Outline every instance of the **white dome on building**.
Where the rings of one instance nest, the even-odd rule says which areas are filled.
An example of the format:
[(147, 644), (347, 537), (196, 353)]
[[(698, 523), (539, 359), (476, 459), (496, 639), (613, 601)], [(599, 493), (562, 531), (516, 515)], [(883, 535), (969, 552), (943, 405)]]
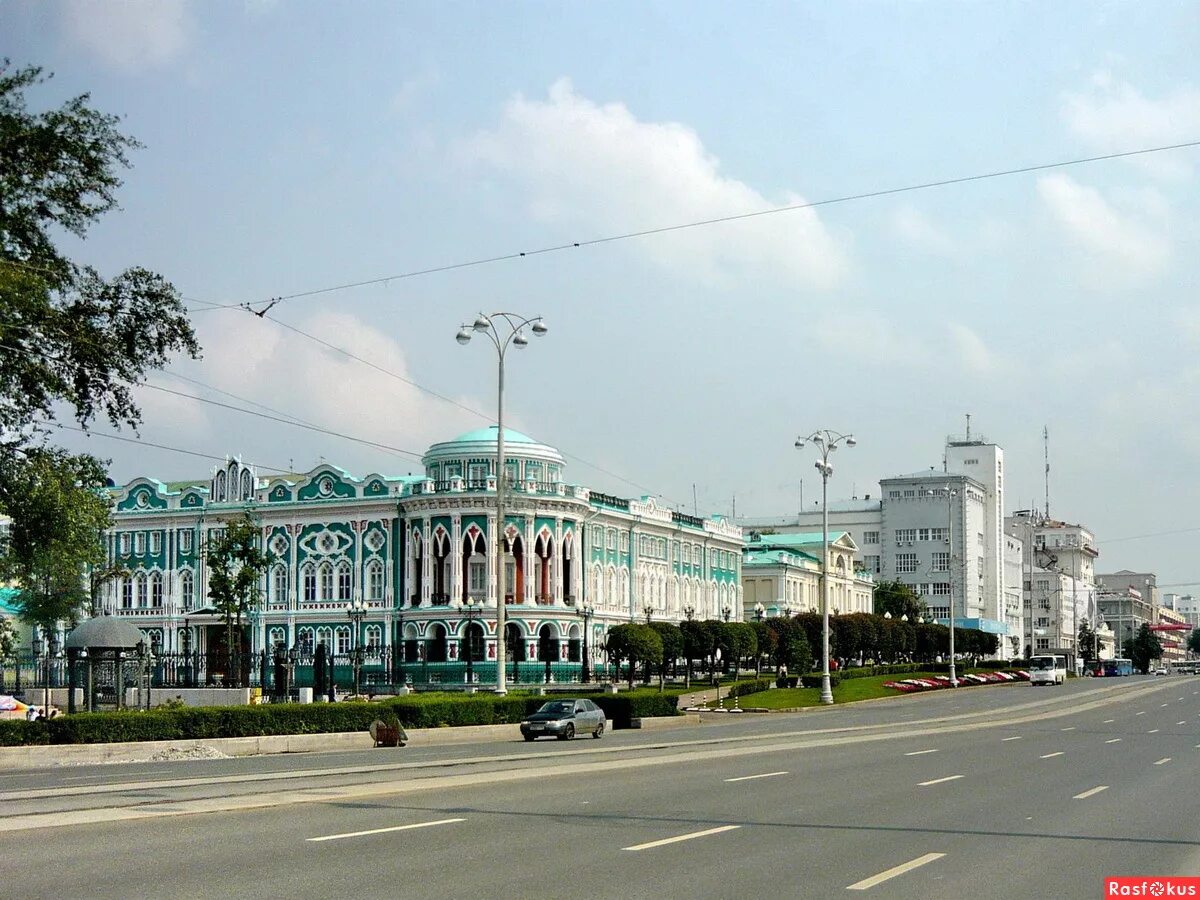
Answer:
[[(432, 445), (422, 459), (428, 478), (438, 481), (458, 477), (470, 480), (480, 480), (494, 474), (498, 428), (494, 425), (465, 433), (452, 440)], [(515, 479), (542, 482), (561, 482), (564, 461), (560, 452), (551, 446), (540, 443), (526, 435), (507, 428), (504, 433), (506, 463), (511, 467), (516, 466)]]

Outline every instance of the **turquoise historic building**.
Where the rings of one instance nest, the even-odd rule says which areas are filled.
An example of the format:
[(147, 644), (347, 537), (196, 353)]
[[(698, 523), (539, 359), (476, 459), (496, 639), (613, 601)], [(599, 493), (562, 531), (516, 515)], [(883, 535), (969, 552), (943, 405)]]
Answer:
[[(166, 483), (142, 476), (112, 490), (115, 524), (106, 537), (108, 557), (129, 573), (105, 587), (104, 609), (133, 620), (159, 651), (221, 651), (226, 639), (222, 620), (208, 605), (204, 544), (227, 521), (248, 511), (261, 524), (262, 546), (271, 560), (242, 643), (250, 651), (285, 647), (309, 654), (322, 644), (337, 656), (362, 648), (368, 666), (386, 657), (458, 673), (469, 654), (477, 682), (494, 678), (497, 587), (493, 550), (496, 545), (496, 426), (431, 446), (423, 458), (424, 475), (398, 477), (375, 473), (357, 477), (333, 465), (321, 465), (306, 473), (267, 477), (232, 458), (203, 480)], [(505, 562), (506, 642), (511, 659), (581, 664), (585, 641), (593, 665), (600, 661), (607, 629), (621, 622), (741, 617), (742, 531), (724, 518), (698, 518), (661, 507), (653, 497), (626, 500), (564, 481), (564, 461), (558, 450), (506, 428)], [(366, 608), (358, 625), (346, 613), (352, 602)]]

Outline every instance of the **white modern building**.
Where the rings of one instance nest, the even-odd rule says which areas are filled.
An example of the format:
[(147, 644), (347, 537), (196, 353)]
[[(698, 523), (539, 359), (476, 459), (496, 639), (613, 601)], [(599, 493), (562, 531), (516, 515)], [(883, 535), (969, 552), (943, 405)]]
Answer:
[[(948, 618), (952, 594), (956, 623), (1004, 635), (1009, 634), (1012, 599), (1006, 595), (1005, 538), (1002, 514), (1004, 498), (1003, 449), (985, 440), (951, 437), (946, 441), (942, 467), (881, 480), (878, 500), (868, 496), (829, 503), (828, 519), (831, 532), (846, 533), (857, 547), (856, 568), (880, 580), (897, 580), (912, 586), (938, 618)], [(738, 521), (745, 531), (819, 534), (823, 522), (820, 505), (791, 516), (747, 518)], [(1014, 652), (1008, 641), (1004, 649)]]

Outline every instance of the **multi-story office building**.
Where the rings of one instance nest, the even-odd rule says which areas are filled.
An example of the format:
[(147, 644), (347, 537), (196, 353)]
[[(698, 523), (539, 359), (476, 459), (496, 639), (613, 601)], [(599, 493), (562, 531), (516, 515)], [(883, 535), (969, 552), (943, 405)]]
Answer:
[[(981, 440), (951, 438), (946, 441), (943, 467), (880, 480), (879, 500), (868, 497), (830, 503), (828, 517), (831, 531), (846, 532), (857, 547), (857, 567), (878, 579), (899, 580), (913, 587), (939, 619), (948, 617), (952, 595), (956, 622), (1003, 635), (1008, 634), (1011, 602), (1006, 592), (1005, 540), (1002, 515), (1004, 493), (1003, 450), (997, 445)], [(747, 518), (739, 522), (746, 530), (800, 533), (820, 532), (823, 512), (818, 505), (794, 516)], [(1011, 641), (1004, 643), (1006, 652), (1017, 652)]]
[(1182, 595), (1174, 593), (1163, 593), (1162, 598), (1162, 605), (1170, 607), (1183, 616), (1185, 622), (1195, 628), (1200, 627), (1200, 597), (1192, 595)]
[(1153, 624), (1153, 607), (1137, 588), (1128, 585), (1110, 588), (1106, 586), (1099, 587), (1097, 598), (1100, 614), (1114, 634), (1115, 652), (1118, 657), (1127, 656), (1126, 646), (1143, 624)]

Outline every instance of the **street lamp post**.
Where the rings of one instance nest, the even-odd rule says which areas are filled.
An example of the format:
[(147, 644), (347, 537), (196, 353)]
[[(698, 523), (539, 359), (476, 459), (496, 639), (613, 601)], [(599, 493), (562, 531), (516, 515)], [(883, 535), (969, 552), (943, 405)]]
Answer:
[(721, 614), (724, 622), (728, 623), (730, 619), (732, 610), (730, 606), (726, 605), (721, 608)]
[(833, 704), (833, 698), (830, 681), (829, 660), (830, 629), (829, 625), (828, 538), (829, 534), (828, 523), (827, 482), (834, 470), (829, 461), (830, 454), (843, 442), (848, 448), (857, 445), (853, 435), (824, 430), (819, 430), (806, 437), (796, 438), (795, 447), (802, 450), (809, 441), (816, 445), (821, 456), (814, 464), (822, 476), (822, 564), (821, 568), (822, 592), (822, 682), (819, 701), (823, 704)]
[(757, 602), (754, 607), (754, 617), (757, 622), (762, 622), (765, 616), (765, 607), (761, 602)]
[(505, 623), (506, 617), (504, 533), (504, 500), (506, 473), (504, 455), (504, 433), (503, 412), (505, 355), (510, 346), (522, 349), (529, 344), (524, 329), (528, 326), (536, 338), (544, 336), (548, 330), (541, 317), (525, 318), (513, 313), (497, 312), (489, 316), (481, 312), (470, 326), (463, 324), (455, 337), (459, 344), (468, 344), (474, 333), (486, 334), (498, 351), (497, 449), (496, 458), (496, 523), (495, 558), (497, 593), (496, 635), (497, 647), (497, 677), (496, 694), (506, 694), (506, 646)]
[(581, 676), (582, 683), (586, 684), (590, 682), (591, 673), (590, 668), (589, 641), (590, 620), (594, 614), (594, 607), (584, 605), (576, 610), (576, 614), (582, 617), (584, 625), (583, 630)]
[(354, 695), (358, 696), (360, 692), (360, 683), (362, 662), (361, 625), (366, 613), (366, 607), (361, 598), (355, 598), (348, 603), (346, 611), (353, 627), (351, 658), (353, 673)]
[(654, 609), (651, 604), (645, 604), (643, 607), (643, 613), (645, 617), (646, 623), (648, 626), (652, 620), (652, 616)]
[(954, 499), (957, 495), (957, 491), (948, 484), (944, 486), (947, 502), (949, 553), (948, 567), (949, 609), (949, 674), (950, 686), (953, 688), (958, 686), (956, 675), (955, 652), (954, 607), (954, 550), (953, 513)]

